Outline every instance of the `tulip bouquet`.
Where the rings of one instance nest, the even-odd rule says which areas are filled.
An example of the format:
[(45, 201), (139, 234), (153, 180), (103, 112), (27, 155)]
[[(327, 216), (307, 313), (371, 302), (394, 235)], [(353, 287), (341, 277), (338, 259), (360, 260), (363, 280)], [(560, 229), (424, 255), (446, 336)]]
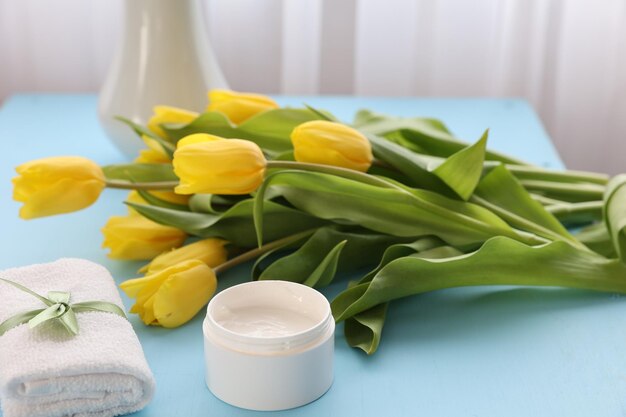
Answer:
[[(340, 123), (328, 112), (312, 108), (281, 108), (268, 97), (224, 91), (210, 91), (207, 111), (201, 114), (165, 106), (157, 107), (146, 128), (122, 118), (148, 146), (133, 163), (101, 167), (81, 157), (58, 157), (28, 162), (18, 167), (13, 198), (24, 203), (19, 216), (29, 218), (69, 212), (90, 206), (105, 187), (133, 190), (126, 200), (130, 214), (111, 218), (102, 230), (111, 258), (152, 260), (140, 272), (146, 276), (122, 282), (121, 288), (136, 301), (132, 309), (146, 324), (176, 327), (191, 319), (208, 301), (216, 289), (216, 275), (237, 264), (254, 260), (251, 279), (283, 279), (318, 287), (326, 286), (339, 275), (359, 276), (331, 302), (336, 321), (344, 321), (347, 342), (371, 354), (378, 348), (388, 304), (395, 299), (434, 290), (463, 286), (490, 285), (556, 286), (626, 293), (626, 176), (611, 178), (597, 173), (547, 170), (486, 149), (487, 133), (471, 145), (457, 140), (438, 119), (400, 118), (360, 110), (351, 125)], [(569, 225), (578, 225), (574, 234), (567, 230)]]

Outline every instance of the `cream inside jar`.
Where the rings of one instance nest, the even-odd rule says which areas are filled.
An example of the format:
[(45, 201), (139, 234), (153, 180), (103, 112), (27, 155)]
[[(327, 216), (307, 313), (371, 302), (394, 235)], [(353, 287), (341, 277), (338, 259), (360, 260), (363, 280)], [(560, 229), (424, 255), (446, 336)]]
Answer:
[(235, 333), (252, 337), (267, 338), (288, 336), (302, 332), (315, 326), (317, 320), (299, 312), (280, 308), (261, 306), (254, 306), (235, 309), (225, 309), (221, 312), (222, 318), (215, 321), (225, 329)]

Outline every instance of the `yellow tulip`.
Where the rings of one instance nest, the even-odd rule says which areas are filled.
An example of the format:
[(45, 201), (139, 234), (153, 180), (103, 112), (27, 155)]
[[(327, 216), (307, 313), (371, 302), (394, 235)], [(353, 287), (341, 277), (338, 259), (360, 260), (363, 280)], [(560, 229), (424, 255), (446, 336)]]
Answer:
[(198, 260), (187, 260), (142, 278), (131, 279), (121, 283), (120, 288), (131, 298), (137, 299), (135, 303), (131, 308), (131, 313), (138, 313), (143, 322), (148, 325), (158, 325), (169, 328), (180, 326), (195, 316), (208, 302), (215, 292), (217, 283), (214, 271), (204, 263)]
[(172, 191), (160, 191), (154, 190), (152, 191), (148, 191), (149, 194), (151, 194), (160, 199), (170, 203), (182, 205), (188, 205), (190, 196), (184, 195), (179, 195)]
[(147, 124), (147, 128), (162, 138), (167, 138), (167, 135), (160, 125), (163, 124), (188, 124), (198, 117), (198, 113), (170, 106), (155, 106), (153, 110), (154, 114), (149, 120)]
[(134, 159), (133, 162), (138, 163), (170, 163), (170, 159), (164, 153), (156, 151), (152, 149), (141, 149), (139, 156)]
[(214, 135), (203, 133), (195, 133), (197, 134), (192, 134), (180, 139), (177, 144), (177, 147), (187, 146), (188, 145), (219, 140), (224, 140), (224, 138)]
[(105, 177), (101, 168), (91, 160), (82, 157), (68, 156), (66, 157), (53, 157), (34, 160), (18, 166), (16, 170), (19, 176), (13, 179), (13, 199), (24, 204), (20, 209), (19, 216), (24, 219), (28, 219), (76, 211), (88, 207), (96, 201), (105, 186)]
[(154, 139), (146, 135), (142, 135), (142, 139), (149, 148), (140, 150), (140, 155), (133, 161), (136, 163), (172, 163), (170, 158), (163, 149), (161, 145)]
[(246, 93), (241, 93), (228, 90), (215, 89), (208, 92), (209, 104), (206, 111), (214, 111), (222, 113), (228, 117), (233, 123), (238, 124), (259, 113), (280, 107), (275, 101), (268, 97), (263, 95)]
[(224, 246), (227, 242), (224, 240), (216, 238), (208, 238), (187, 245), (161, 254), (155, 258), (147, 265), (141, 268), (139, 272), (151, 274), (188, 260), (199, 260), (211, 267), (215, 267), (227, 261), (227, 252)]
[(338, 123), (318, 120), (304, 123), (296, 127), (291, 134), (291, 138), (294, 148), (294, 154), (296, 161), (336, 166), (366, 172), (372, 164), (373, 157), (370, 143), (364, 135), (351, 127)]
[(224, 139), (216, 140), (209, 138), (205, 141), (191, 140), (187, 142), (185, 138), (179, 142), (177, 149), (174, 154), (173, 163), (175, 174), (180, 178), (180, 183), (175, 189), (175, 193), (182, 194), (207, 193), (212, 194), (247, 194), (257, 189), (263, 180), (267, 162), (260, 148), (253, 142), (237, 139)]
[(163, 252), (182, 246), (187, 235), (178, 229), (156, 223), (143, 216), (130, 216), (114, 216), (110, 218), (102, 230), (104, 237), (103, 247), (110, 248), (109, 257), (116, 259), (135, 260), (142, 260), (151, 259)]

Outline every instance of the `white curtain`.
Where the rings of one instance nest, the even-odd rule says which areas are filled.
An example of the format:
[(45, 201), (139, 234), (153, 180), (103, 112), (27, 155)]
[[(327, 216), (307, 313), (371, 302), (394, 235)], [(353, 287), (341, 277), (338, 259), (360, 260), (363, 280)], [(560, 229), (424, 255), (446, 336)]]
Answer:
[[(617, 173), (626, 170), (621, 158), (626, 152), (626, 2), (621, 0), (363, 0), (204, 0), (211, 39), (221, 65), (232, 87), (239, 90), (289, 94), (343, 94), (399, 96), (516, 96), (528, 99), (538, 111), (568, 167)], [(122, 0), (0, 0), (0, 100), (13, 93), (25, 91), (97, 91), (105, 75), (121, 29)]]

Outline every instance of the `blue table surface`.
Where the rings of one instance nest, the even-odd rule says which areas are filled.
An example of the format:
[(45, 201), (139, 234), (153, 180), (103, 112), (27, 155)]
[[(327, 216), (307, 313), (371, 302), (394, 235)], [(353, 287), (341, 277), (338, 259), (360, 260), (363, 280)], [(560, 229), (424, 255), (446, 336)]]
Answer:
[[(545, 416), (617, 416), (626, 414), (626, 301), (615, 295), (569, 290), (508, 287), (482, 287), (439, 291), (392, 302), (379, 351), (371, 357), (346, 346), (341, 325), (336, 333), (335, 382), (327, 394), (309, 405), (275, 414), (302, 416)], [(0, 112), (0, 217), (2, 236), (0, 243), (0, 269), (55, 260), (61, 257), (82, 257), (105, 265), (119, 282), (134, 276), (140, 263), (109, 260), (101, 246), (100, 228), (111, 214), (125, 214), (124, 192), (107, 190), (95, 205), (77, 213), (28, 221), (17, 219), (18, 203), (12, 201), (10, 178), (14, 176), (13, 167), (28, 160), (51, 155), (82, 155), (105, 165), (126, 160), (107, 140), (97, 121), (95, 95), (18, 95), (7, 100)], [(489, 126), (491, 147), (543, 166), (562, 167), (561, 161), (531, 107), (518, 99), (449, 99), (322, 97), (278, 97), (280, 104), (299, 105), (304, 102), (331, 111), (344, 120), (350, 120), (357, 109), (365, 108), (398, 115), (442, 118), (457, 136), (473, 141)], [(230, 406), (214, 398), (205, 386), (201, 324), (202, 313), (187, 325), (173, 330), (143, 326), (135, 316), (130, 317), (158, 383), (157, 393), (151, 404), (135, 416), (235, 416), (259, 414)], [(248, 264), (219, 276), (221, 287), (248, 279)], [(326, 294), (331, 296), (345, 287), (345, 280), (328, 287)]]

